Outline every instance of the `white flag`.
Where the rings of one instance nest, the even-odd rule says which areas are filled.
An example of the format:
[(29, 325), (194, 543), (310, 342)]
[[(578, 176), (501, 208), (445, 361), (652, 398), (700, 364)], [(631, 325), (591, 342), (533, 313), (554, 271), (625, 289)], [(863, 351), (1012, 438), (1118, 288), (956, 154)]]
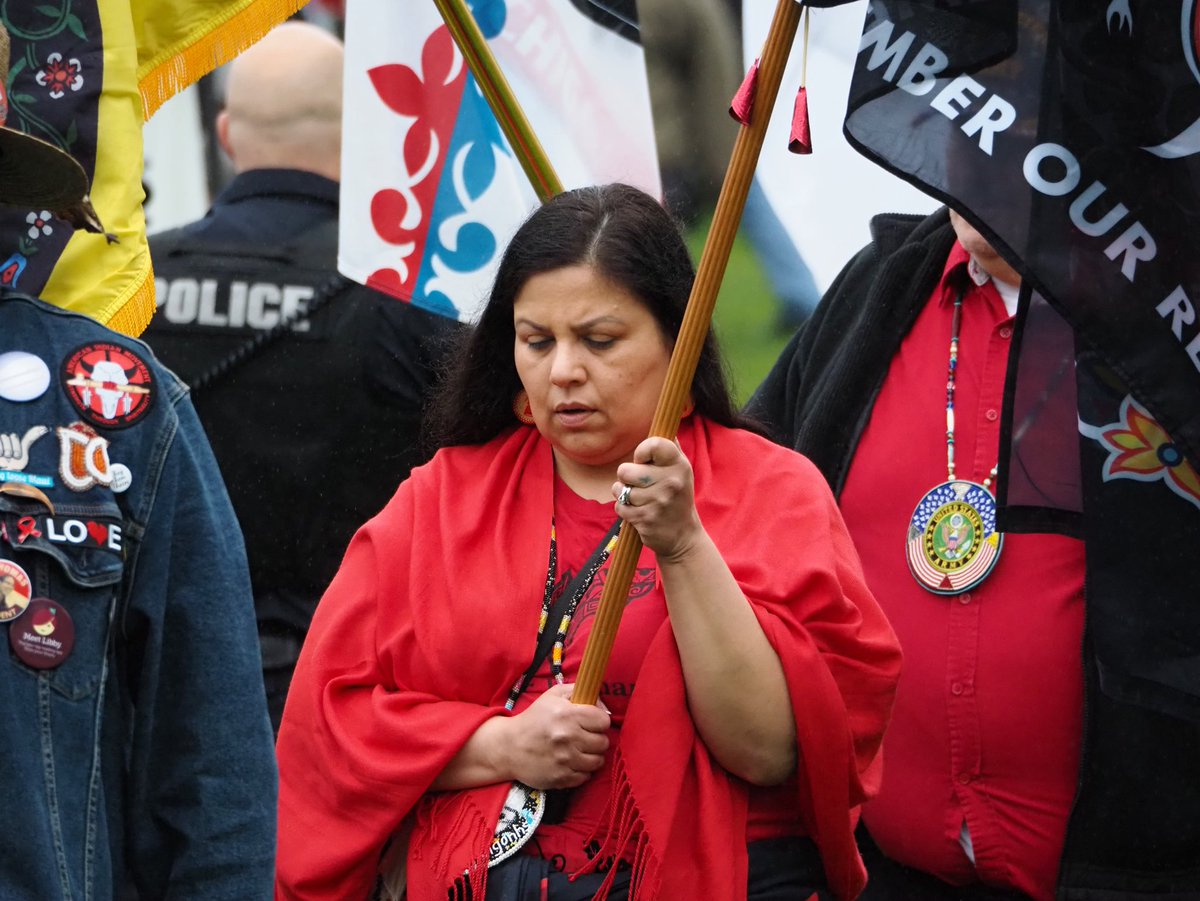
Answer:
[[(433, 311), (465, 321), (475, 320), (483, 305), (507, 240), (538, 201), (431, 0), (348, 0), (346, 18), (346, 61), (340, 220), (339, 269), (348, 277)], [(603, 0), (475, 0), (471, 7), (511, 87), (566, 189), (621, 180), (660, 197), (661, 193), (644, 62), (635, 25), (608, 11)]]

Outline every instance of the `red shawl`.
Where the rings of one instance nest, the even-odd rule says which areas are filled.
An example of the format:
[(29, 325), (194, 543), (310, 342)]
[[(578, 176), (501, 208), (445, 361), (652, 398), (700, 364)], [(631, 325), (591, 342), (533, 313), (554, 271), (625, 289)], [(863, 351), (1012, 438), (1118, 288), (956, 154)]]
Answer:
[[(484, 446), (445, 449), (401, 486), (391, 503), (357, 533), (315, 616), (293, 680), (277, 748), (280, 773), (277, 899), (366, 899), (384, 844), (404, 819), (414, 829), (408, 857), (408, 896), (411, 901), (439, 901), (465, 871), (481, 898), (487, 849), (507, 785), (454, 793), (426, 793), (433, 780), (484, 720), (503, 713), (503, 701), (532, 651), (543, 590), (553, 485), (551, 449), (532, 428), (517, 428)], [(900, 665), (895, 637), (867, 588), (834, 500), (820, 474), (805, 458), (750, 434), (690, 418), (679, 437), (694, 469), (698, 510), (784, 664), (798, 733), (798, 809), (822, 856), (829, 884), (839, 899), (854, 898), (866, 878), (851, 835), (857, 808), (877, 787), (879, 747)], [(635, 858), (638, 899), (745, 897), (747, 785), (729, 776), (710, 757), (689, 718), (681, 667), (669, 623), (665, 621), (649, 648), (624, 722), (607, 850)]]

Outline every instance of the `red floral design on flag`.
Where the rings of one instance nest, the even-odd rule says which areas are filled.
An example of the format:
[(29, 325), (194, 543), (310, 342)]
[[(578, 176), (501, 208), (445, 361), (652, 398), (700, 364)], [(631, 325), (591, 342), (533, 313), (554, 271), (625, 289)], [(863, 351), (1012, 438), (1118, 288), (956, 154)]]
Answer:
[(49, 89), (50, 96), (55, 99), (63, 97), (68, 89), (74, 91), (80, 90), (84, 82), (81, 72), (81, 65), (78, 59), (73, 58), (64, 60), (62, 54), (55, 52), (48, 55), (46, 65), (36, 74), (35, 79), (38, 84)]
[(394, 294), (408, 294), (416, 283), (423, 245), (466, 81), (467, 70), (446, 27), (442, 26), (431, 33), (422, 47), (421, 74), (406, 65), (392, 64), (373, 68), (367, 73), (381, 101), (399, 116), (414, 119), (405, 136), (401, 153), (405, 178), (404, 184), (375, 192), (371, 200), (370, 213), (373, 227), (380, 238), (398, 247), (401, 269), (379, 269), (372, 274), (368, 283)]

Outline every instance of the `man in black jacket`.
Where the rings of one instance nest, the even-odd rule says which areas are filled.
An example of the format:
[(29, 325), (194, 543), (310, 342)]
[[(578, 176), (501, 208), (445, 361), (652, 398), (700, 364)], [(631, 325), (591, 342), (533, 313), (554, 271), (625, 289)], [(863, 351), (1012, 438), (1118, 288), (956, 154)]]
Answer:
[(435, 378), (437, 359), (455, 323), (347, 281), (336, 273), (343, 48), (336, 38), (316, 26), (292, 21), (280, 26), (229, 65), (226, 105), (216, 121), (216, 135), (238, 173), (202, 220), (151, 238), (159, 311), (144, 336), (161, 359), (186, 381), (225, 478), (245, 538), (251, 568), (269, 704), (276, 729), (293, 667), (309, 621), (355, 529), (378, 511), (420, 456), (417, 442), (423, 403)]
[[(1151, 701), (1167, 693), (1134, 695), (1097, 647), (1111, 633), (1155, 637), (1137, 648), (1142, 661), (1168, 660), (1171, 636), (1162, 613), (1179, 607), (1171, 579), (1187, 555), (1131, 521), (1107, 516), (1098, 491), (1131, 491), (1146, 523), (1172, 524), (1169, 534), (1200, 524), (1200, 496), (1188, 493), (1196, 472), (1163, 441), (1157, 445), (1164, 466), (1173, 467), (1171, 492), (1137, 474), (1113, 482), (1113, 448), (1155, 431), (1122, 388), (1107, 403), (1090, 408), (1074, 394), (1074, 369), (1095, 363), (1083, 349), (1042, 379), (1031, 411), (1062, 426), (1037, 432), (1043, 457), (1084, 465), (1076, 475), (1084, 515), (1071, 527), (999, 534), (992, 492), (1002, 468), (1000, 428), (1014, 332), (1018, 275), (964, 219), (944, 210), (927, 217), (879, 216), (872, 223), (873, 242), (848, 264), (750, 402), (749, 411), (822, 469), (837, 494), (872, 587), (895, 627), (905, 653), (905, 668), (885, 749), (882, 794), (865, 807), (862, 836), (870, 881), (864, 899), (1062, 899), (1200, 898), (1200, 731), (1186, 706)], [(1111, 578), (1096, 575), (1114, 557), (1141, 589), (1112, 599)]]

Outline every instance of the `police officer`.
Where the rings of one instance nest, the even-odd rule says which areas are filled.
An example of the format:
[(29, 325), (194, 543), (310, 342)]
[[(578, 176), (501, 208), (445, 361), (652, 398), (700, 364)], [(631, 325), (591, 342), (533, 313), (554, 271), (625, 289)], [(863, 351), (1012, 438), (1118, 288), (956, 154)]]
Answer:
[(455, 323), (341, 279), (336, 269), (343, 47), (335, 37), (317, 26), (291, 21), (279, 26), (229, 65), (225, 108), (216, 119), (216, 135), (237, 173), (203, 220), (151, 238), (159, 309), (145, 337), (162, 360), (192, 386), (194, 402), (219, 461), (245, 537), (251, 569), (270, 709), (276, 729), (293, 667), (311, 615), (355, 529), (379, 510), (418, 459), (417, 441), (422, 403), (434, 378), (437, 354)]
[[(276, 775), (266, 703), (256, 677), (260, 667), (246, 558), (218, 470), (184, 388), (140, 342), (8, 287), (0, 290), (0, 594), (0, 653), (6, 657), (0, 682), (0, 755), (7, 773), (0, 807), (9, 840), (0, 844), (0, 897), (8, 901), (89, 898), (106, 901), (135, 888), (138, 898), (263, 899), (270, 897), (274, 864)], [(65, 221), (86, 206), (87, 177), (76, 161), (49, 144), (0, 126), (0, 204), (58, 212)], [(0, 25), (0, 87), (8, 83), (9, 36)]]

